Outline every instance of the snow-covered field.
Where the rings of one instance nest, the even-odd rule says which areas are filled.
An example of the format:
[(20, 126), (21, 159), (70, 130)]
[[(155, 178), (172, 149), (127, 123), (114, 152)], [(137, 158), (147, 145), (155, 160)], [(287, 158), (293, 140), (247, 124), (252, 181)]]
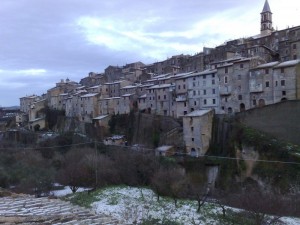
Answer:
[[(168, 198), (162, 198), (158, 202), (155, 194), (152, 190), (144, 188), (126, 187), (109, 187), (98, 192), (96, 199), (91, 205), (94, 210), (98, 213), (109, 215), (121, 221), (123, 221), (122, 224), (138, 224), (144, 221), (154, 221), (154, 224), (159, 224), (163, 222), (169, 224), (197, 225), (222, 224), (218, 220), (218, 215), (221, 215), (221, 210), (217, 205), (209, 204), (205, 204), (201, 209), (200, 213), (197, 213), (197, 201), (179, 200), (176, 208), (173, 200)], [(300, 219), (288, 218), (283, 218), (280, 220), (289, 225), (295, 225), (300, 224)]]

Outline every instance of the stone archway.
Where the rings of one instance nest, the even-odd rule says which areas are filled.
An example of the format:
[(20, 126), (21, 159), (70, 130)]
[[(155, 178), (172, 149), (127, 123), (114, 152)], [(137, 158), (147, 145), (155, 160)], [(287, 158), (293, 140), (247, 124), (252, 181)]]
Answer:
[(246, 110), (245, 104), (243, 103), (241, 103), (240, 106), (240, 112), (242, 112)]
[(263, 99), (259, 99), (259, 107), (261, 107), (265, 106), (265, 100)]
[(232, 114), (233, 112), (232, 108), (230, 106), (228, 109), (228, 114)]
[(196, 157), (197, 156), (196, 149), (195, 148), (191, 148), (191, 154), (190, 152), (191, 156)]

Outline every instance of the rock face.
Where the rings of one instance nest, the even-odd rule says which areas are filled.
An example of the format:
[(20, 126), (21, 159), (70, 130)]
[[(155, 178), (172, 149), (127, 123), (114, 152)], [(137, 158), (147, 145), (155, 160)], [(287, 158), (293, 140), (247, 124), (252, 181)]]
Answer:
[(13, 195), (0, 198), (0, 224), (25, 224), (29, 225), (34, 224), (41, 224), (45, 225), (56, 224), (70, 224), (68, 225), (77, 224), (107, 224), (114, 225), (119, 224), (117, 220), (111, 217), (105, 215), (97, 214), (91, 210), (76, 206), (58, 199), (40, 198), (34, 198), (33, 196), (25, 195)]

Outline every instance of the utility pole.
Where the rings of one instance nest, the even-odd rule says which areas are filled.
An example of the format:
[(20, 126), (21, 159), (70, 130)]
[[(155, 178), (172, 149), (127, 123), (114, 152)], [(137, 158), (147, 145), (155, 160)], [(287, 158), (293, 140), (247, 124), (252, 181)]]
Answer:
[(97, 147), (97, 143), (95, 138), (94, 142), (95, 154), (96, 158), (95, 156), (95, 188), (97, 188), (98, 182), (98, 167), (97, 163), (98, 159)]

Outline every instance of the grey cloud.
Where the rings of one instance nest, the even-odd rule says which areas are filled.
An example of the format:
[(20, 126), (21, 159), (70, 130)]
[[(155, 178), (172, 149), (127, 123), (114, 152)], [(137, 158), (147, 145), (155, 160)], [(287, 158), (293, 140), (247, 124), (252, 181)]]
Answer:
[[(0, 24), (0, 69), (8, 70), (43, 69), (47, 70), (47, 75), (38, 77), (17, 77), (11, 76), (11, 81), (25, 83), (24, 88), (16, 91), (13, 86), (5, 88), (1, 87), (0, 94), (11, 92), (8, 102), (0, 101), (0, 105), (9, 105), (13, 102), (18, 103), (18, 98), (28, 92), (42, 93), (41, 87), (54, 86), (59, 79), (68, 77), (73, 80), (78, 81), (90, 71), (102, 72), (109, 65), (120, 65), (136, 61), (147, 63), (162, 59), (161, 56), (154, 57), (150, 53), (154, 47), (141, 42), (137, 51), (129, 45), (127, 50), (118, 51), (111, 49), (104, 45), (98, 45), (90, 43), (75, 22), (81, 17), (88, 16), (103, 19), (109, 19), (123, 21), (132, 30), (139, 29), (143, 32), (155, 35), (166, 31), (179, 32), (192, 29), (194, 23), (207, 18), (211, 15), (217, 15), (222, 12), (240, 7), (246, 9), (257, 4), (261, 9), (263, 3), (259, 0), (243, 2), (232, 0), (195, 1), (191, 0), (180, 1), (176, 0), (157, 0), (147, 1), (125, 0), (111, 0), (107, 1), (93, 0), (1, 0), (0, 13), (1, 17)], [(157, 37), (156, 42), (170, 42), (183, 43), (187, 45), (196, 45), (203, 42), (207, 43), (211, 39), (219, 38), (217, 33), (210, 36), (202, 36), (190, 38), (177, 36), (165, 38)], [(165, 49), (164, 55), (169, 56), (187, 52), (176, 52), (176, 49)], [(195, 49), (195, 53), (201, 51), (201, 49)]]

